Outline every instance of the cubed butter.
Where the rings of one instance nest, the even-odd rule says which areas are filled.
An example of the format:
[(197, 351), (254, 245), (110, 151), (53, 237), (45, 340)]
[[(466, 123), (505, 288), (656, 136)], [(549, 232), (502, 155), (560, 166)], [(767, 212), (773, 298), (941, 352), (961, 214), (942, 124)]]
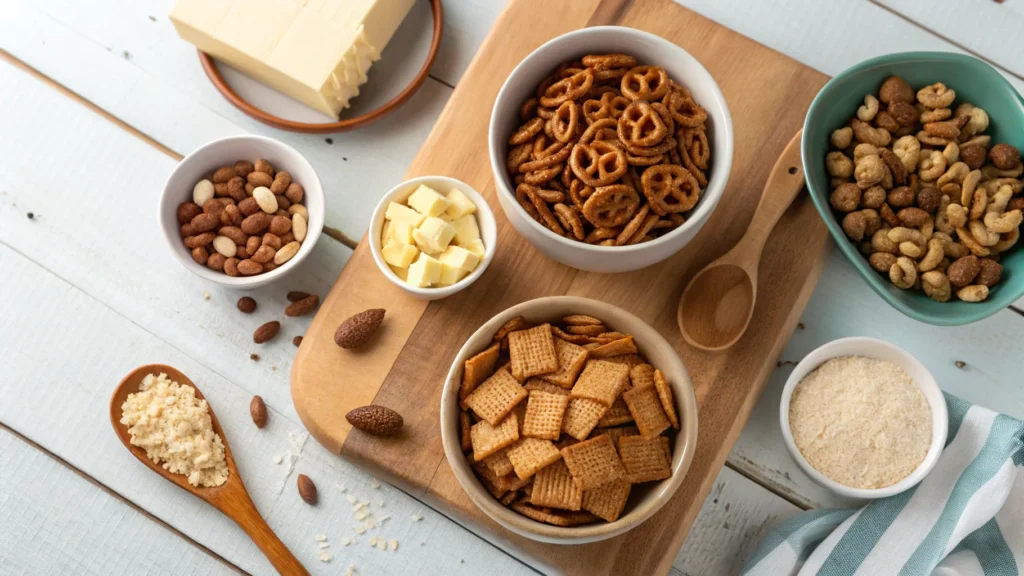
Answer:
[(438, 258), (440, 262), (461, 269), (468, 273), (473, 271), (479, 263), (480, 257), (469, 250), (458, 246), (450, 245)]
[(386, 218), (382, 228), (380, 240), (382, 245), (386, 245), (392, 237), (392, 222)]
[(485, 247), (481, 239), (477, 238), (477, 239), (471, 241), (464, 246), (466, 248), (475, 254), (481, 259), (485, 256), (486, 252)]
[(457, 189), (453, 188), (448, 193), (446, 197), (449, 203), (445, 213), (449, 217), (454, 220), (468, 214), (474, 214), (476, 211), (476, 206), (464, 193)]
[(415, 259), (420, 252), (416, 247), (392, 241), (381, 250), (383, 259), (389, 264), (395, 267), (402, 268), (407, 268)]
[(437, 254), (443, 252), (449, 245), (456, 233), (456, 229), (452, 225), (436, 217), (427, 217), (413, 233), (414, 240), (421, 250), (429, 254)]
[(467, 214), (453, 220), (451, 225), (455, 230), (455, 234), (453, 239), (456, 244), (460, 246), (467, 246), (472, 240), (480, 238), (480, 233), (476, 218), (473, 214)]
[(425, 253), (421, 253), (417, 260), (410, 265), (408, 269), (408, 275), (406, 281), (410, 284), (421, 288), (439, 284), (440, 280), (442, 267), (439, 261)]
[(454, 284), (466, 276), (468, 272), (458, 267), (442, 262), (441, 265), (442, 266), (439, 283), (440, 286), (449, 286)]
[(404, 222), (414, 228), (418, 227), (426, 217), (415, 210), (401, 204), (392, 201), (389, 204), (385, 214), (385, 218), (394, 222)]
[(430, 217), (436, 217), (444, 213), (451, 203), (432, 188), (425, 185), (421, 185), (407, 198), (407, 204), (414, 209), (424, 215)]
[(389, 265), (389, 267), (395, 275), (399, 277), (403, 282), (408, 282), (408, 276), (409, 268), (398, 268), (394, 266)]
[(390, 238), (395, 241), (403, 244), (412, 245), (415, 243), (412, 232), (415, 228), (405, 221), (396, 221), (391, 222), (390, 233)]

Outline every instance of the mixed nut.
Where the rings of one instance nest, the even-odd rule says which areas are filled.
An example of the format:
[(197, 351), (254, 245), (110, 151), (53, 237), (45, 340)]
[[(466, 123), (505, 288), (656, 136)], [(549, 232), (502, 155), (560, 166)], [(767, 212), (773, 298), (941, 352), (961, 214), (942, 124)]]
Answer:
[(992, 144), (990, 136), (984, 134), (991, 120), (984, 110), (964, 101), (955, 106), (956, 92), (939, 81), (916, 91), (901, 77), (891, 76), (881, 84), (877, 96), (869, 93), (848, 124), (831, 134), (832, 151), (824, 158), (832, 185), (830, 204), (842, 217), (842, 228), (876, 270), (886, 275), (898, 288), (921, 290), (931, 299), (945, 303), (954, 297), (967, 302), (982, 302), (1002, 276), (1001, 255), (1011, 249), (1019, 239), (1024, 207), (1022, 174), (1024, 170), (1019, 151), (1006, 143)]

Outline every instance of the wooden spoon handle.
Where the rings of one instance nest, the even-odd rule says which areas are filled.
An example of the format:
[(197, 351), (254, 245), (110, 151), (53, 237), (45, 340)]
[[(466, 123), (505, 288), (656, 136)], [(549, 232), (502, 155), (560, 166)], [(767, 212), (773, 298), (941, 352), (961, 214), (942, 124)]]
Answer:
[(803, 188), (805, 182), (801, 161), (801, 130), (793, 137), (780, 156), (770, 173), (754, 216), (746, 233), (736, 247), (743, 253), (746, 267), (757, 266), (765, 242), (779, 220), (797, 195)]
[(277, 571), (283, 575), (303, 575), (308, 576), (308, 572), (277, 536), (262, 517), (246, 493), (244, 498), (235, 498), (226, 506), (231, 509), (223, 511), (240, 526), (265, 555)]

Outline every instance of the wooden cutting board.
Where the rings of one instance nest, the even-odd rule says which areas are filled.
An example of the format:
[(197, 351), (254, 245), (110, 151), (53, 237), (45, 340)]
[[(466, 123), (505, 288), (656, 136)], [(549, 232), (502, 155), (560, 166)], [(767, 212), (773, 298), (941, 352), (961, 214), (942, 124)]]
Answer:
[[(728, 250), (743, 235), (773, 163), (803, 122), (804, 114), (827, 77), (667, 0), (513, 0), (495, 24), (407, 173), (407, 177), (435, 174), (459, 178), (483, 193), (498, 218), (498, 249), (490, 268), (473, 286), (454, 296), (431, 304), (413, 299), (389, 282), (376, 267), (364, 237), (307, 332), (292, 368), (292, 393), (296, 409), (310, 433), (328, 449), (368, 467), (451, 515), (540, 569), (593, 575), (666, 573), (794, 329), (822, 269), (828, 246), (826, 229), (805, 193), (801, 195), (780, 222), (763, 253), (756, 310), (747, 333), (729, 352), (705, 354), (686, 345), (676, 325), (676, 308), (684, 283), (704, 265)], [(589, 297), (621, 306), (648, 322), (675, 346), (692, 376), (700, 409), (697, 452), (682, 487), (663, 509), (640, 527), (607, 542), (577, 546), (544, 545), (512, 534), (486, 518), (467, 498), (446, 462), (439, 432), (439, 399), (451, 361), (469, 334), (498, 312), (530, 298), (561, 294)], [(727, 190), (708, 225), (684, 250), (663, 263), (637, 272), (605, 275), (576, 271), (546, 258), (516, 233), (499, 208), (487, 152), (487, 130), (492, 104), (506, 76), (531, 51), (553, 37), (582, 27), (615, 24), (643, 29), (674, 41), (699, 59), (717, 80), (728, 102), (735, 126), (735, 158)], [(371, 348), (353, 353), (336, 347), (332, 333), (345, 318), (368, 308), (387, 308), (386, 322)], [(351, 408), (372, 403), (388, 406), (403, 415), (406, 425), (401, 439), (379, 439), (351, 430), (343, 415)]]

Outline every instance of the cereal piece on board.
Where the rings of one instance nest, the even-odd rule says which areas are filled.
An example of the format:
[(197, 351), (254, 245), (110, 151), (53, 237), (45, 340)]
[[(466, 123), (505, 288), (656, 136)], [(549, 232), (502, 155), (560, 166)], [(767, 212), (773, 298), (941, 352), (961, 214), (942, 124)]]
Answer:
[(582, 347), (555, 337), (554, 344), (559, 366), (557, 371), (539, 377), (567, 389), (572, 387), (587, 361), (588, 351)]
[(571, 396), (575, 398), (587, 398), (601, 403), (610, 407), (622, 392), (628, 381), (628, 368), (624, 365), (598, 360), (589, 360), (572, 389)]
[(634, 426), (627, 426), (623, 427), (599, 428), (592, 433), (592, 437), (602, 434), (608, 434), (617, 447), (619, 439), (625, 436), (639, 435), (639, 430)]
[(655, 370), (654, 377), (654, 384), (661, 404), (673, 428), (678, 429), (680, 425), (674, 405), (673, 393), (663, 373), (659, 370)]
[(538, 472), (535, 477), (530, 499), (531, 505), (548, 507), (575, 511), (581, 508), (583, 492), (577, 487), (567, 467), (564, 462), (559, 461), (546, 467)]
[(478, 385), (494, 373), (494, 368), (500, 353), (500, 344), (494, 343), (482, 352), (465, 361), (460, 390), (459, 397), (464, 400)]
[(596, 488), (613, 481), (623, 479), (625, 472), (614, 445), (608, 435), (602, 435), (595, 438), (571, 445), (561, 450), (561, 454), (580, 489), (585, 490)]
[(460, 441), (461, 447), (464, 452), (472, 449), (472, 445), (470, 432), (472, 424), (468, 413), (464, 411), (460, 411)]
[(668, 438), (662, 436), (651, 439), (646, 439), (641, 436), (628, 436), (620, 438), (618, 445), (618, 452), (625, 471), (625, 479), (632, 484), (660, 480), (670, 477), (672, 472), (670, 462), (666, 456), (667, 450)]
[(584, 509), (609, 522), (613, 522), (619, 518), (628, 499), (631, 487), (631, 483), (621, 480), (617, 480), (596, 488), (583, 492), (581, 506)]
[(523, 436), (550, 440), (557, 440), (560, 435), (563, 417), (569, 400), (568, 395), (538, 391), (531, 391), (529, 395), (522, 433)]
[(643, 387), (654, 384), (654, 374), (655, 370), (653, 366), (649, 364), (644, 363), (632, 367), (630, 370), (630, 378), (632, 387)]
[(633, 354), (638, 352), (631, 335), (626, 337), (613, 341), (591, 350), (591, 358), (603, 358), (628, 354)]
[(530, 377), (525, 383), (523, 388), (529, 392), (536, 391), (541, 391), (568, 396), (571, 392), (567, 389), (542, 379), (541, 377)]
[(601, 418), (598, 423), (598, 427), (606, 427), (615, 426), (633, 421), (633, 417), (624, 401), (620, 397), (615, 400), (607, 412)]
[(512, 375), (520, 382), (531, 376), (546, 374), (557, 371), (559, 366), (550, 325), (545, 324), (526, 330), (515, 331), (509, 334), (509, 347), (511, 359)]
[(527, 396), (527, 392), (507, 371), (503, 370), (496, 373), (486, 380), (465, 399), (466, 404), (477, 416), (493, 425), (497, 425), (515, 406)]
[(502, 349), (508, 349), (508, 343), (507, 336), (512, 332), (527, 329), (529, 325), (523, 316), (516, 316), (507, 321), (503, 326), (498, 329), (493, 338), (493, 341), (499, 343)]
[(498, 477), (505, 476), (513, 471), (513, 467), (507, 453), (510, 448), (504, 448), (485, 458), (481, 461)]
[(562, 423), (562, 431), (579, 440), (584, 440), (597, 425), (601, 418), (609, 408), (597, 401), (583, 398), (570, 398)]
[(471, 439), (474, 460), (480, 461), (517, 441), (519, 437), (517, 420), (514, 414), (508, 417), (496, 427), (484, 421), (474, 424), (471, 429)]
[(562, 322), (568, 326), (600, 325), (604, 323), (599, 319), (592, 316), (579, 314), (572, 314), (574, 315), (569, 315), (562, 318)]
[(545, 467), (561, 459), (561, 454), (551, 441), (532, 438), (522, 438), (508, 450), (508, 457), (512, 464), (516, 474), (521, 479), (528, 479)]
[(666, 416), (654, 386), (650, 385), (643, 387), (635, 387), (622, 395), (631, 413), (642, 436), (646, 438), (654, 438), (669, 428), (671, 424)]

